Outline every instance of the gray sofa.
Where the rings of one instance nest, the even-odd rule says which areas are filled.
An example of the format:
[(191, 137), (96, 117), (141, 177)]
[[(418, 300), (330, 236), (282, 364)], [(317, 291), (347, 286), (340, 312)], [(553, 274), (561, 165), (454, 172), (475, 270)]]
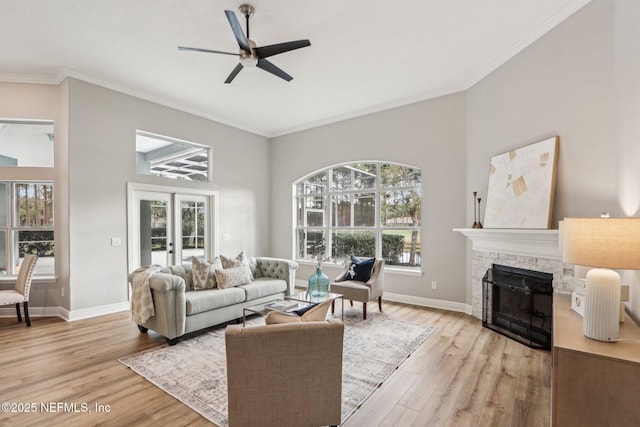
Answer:
[[(155, 314), (145, 322), (137, 325), (144, 334), (150, 329), (159, 333), (165, 337), (170, 345), (175, 344), (180, 336), (212, 326), (241, 318), (245, 307), (276, 299), (281, 299), (294, 293), (296, 263), (290, 260), (265, 257), (250, 257), (249, 263), (254, 280), (249, 284), (222, 289), (194, 290), (190, 264), (166, 267), (151, 276), (149, 280), (152, 295)], [(131, 284), (134, 273), (128, 275)]]

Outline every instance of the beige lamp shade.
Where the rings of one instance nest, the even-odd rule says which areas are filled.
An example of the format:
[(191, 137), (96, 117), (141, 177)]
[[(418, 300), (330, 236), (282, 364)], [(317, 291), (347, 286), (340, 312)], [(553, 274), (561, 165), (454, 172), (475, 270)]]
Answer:
[(565, 218), (562, 227), (562, 248), (563, 262), (584, 266), (599, 267), (614, 269), (625, 269), (640, 270), (640, 218)]
[(619, 330), (620, 288), (620, 275), (611, 269), (640, 269), (640, 218), (565, 218), (562, 225), (562, 245), (563, 261), (580, 266), (599, 267), (589, 271), (586, 275), (586, 298), (584, 310), (583, 332), (586, 337), (600, 341), (613, 342), (617, 340)]

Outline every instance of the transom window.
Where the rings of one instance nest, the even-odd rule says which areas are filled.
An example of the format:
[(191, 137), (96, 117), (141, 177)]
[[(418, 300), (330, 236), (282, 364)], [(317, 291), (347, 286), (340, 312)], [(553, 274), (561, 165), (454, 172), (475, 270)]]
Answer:
[(54, 167), (54, 121), (40, 120), (0, 119), (0, 167)]
[(136, 170), (138, 174), (153, 175), (176, 179), (199, 181), (208, 181), (209, 173), (209, 147), (190, 142), (137, 130), (136, 135)]
[(296, 226), (296, 258), (303, 260), (321, 259), (341, 264), (349, 255), (384, 258), (387, 265), (410, 268), (419, 267), (421, 258), (420, 239), (421, 209), (421, 169), (405, 165), (386, 162), (362, 162), (334, 166), (311, 174), (295, 182)]

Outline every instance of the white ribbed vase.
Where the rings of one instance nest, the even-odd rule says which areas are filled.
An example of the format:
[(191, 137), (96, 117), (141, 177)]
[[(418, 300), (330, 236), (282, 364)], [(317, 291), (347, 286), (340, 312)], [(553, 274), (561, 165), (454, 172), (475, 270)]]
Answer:
[(586, 280), (586, 296), (583, 327), (584, 335), (589, 338), (601, 341), (613, 341), (618, 338), (619, 328), (620, 299), (621, 285), (620, 275), (615, 271), (607, 269), (592, 269), (587, 273)]

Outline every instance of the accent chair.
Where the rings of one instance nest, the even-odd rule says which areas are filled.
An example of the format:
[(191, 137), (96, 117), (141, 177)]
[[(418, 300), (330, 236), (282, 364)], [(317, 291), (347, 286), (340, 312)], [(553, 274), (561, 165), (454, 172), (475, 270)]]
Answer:
[(227, 366), (228, 407), (229, 427), (274, 427), (291, 426), (302, 427), (337, 426), (341, 421), (342, 389), (342, 367), (344, 324), (335, 318), (323, 321), (287, 323), (249, 326), (234, 325), (226, 326), (225, 335)]
[[(354, 301), (358, 301), (363, 303), (363, 320), (366, 320), (367, 312), (367, 302), (371, 300), (377, 299), (379, 310), (382, 311), (382, 297), (384, 290), (384, 267), (385, 263), (384, 259), (376, 259), (371, 272), (370, 277), (366, 282), (357, 280), (349, 280), (346, 276), (350, 273), (348, 268), (333, 281), (330, 285), (329, 291), (332, 293), (342, 294), (344, 299), (349, 299), (352, 307)], [(335, 299), (332, 303), (332, 313), (335, 313)]]

